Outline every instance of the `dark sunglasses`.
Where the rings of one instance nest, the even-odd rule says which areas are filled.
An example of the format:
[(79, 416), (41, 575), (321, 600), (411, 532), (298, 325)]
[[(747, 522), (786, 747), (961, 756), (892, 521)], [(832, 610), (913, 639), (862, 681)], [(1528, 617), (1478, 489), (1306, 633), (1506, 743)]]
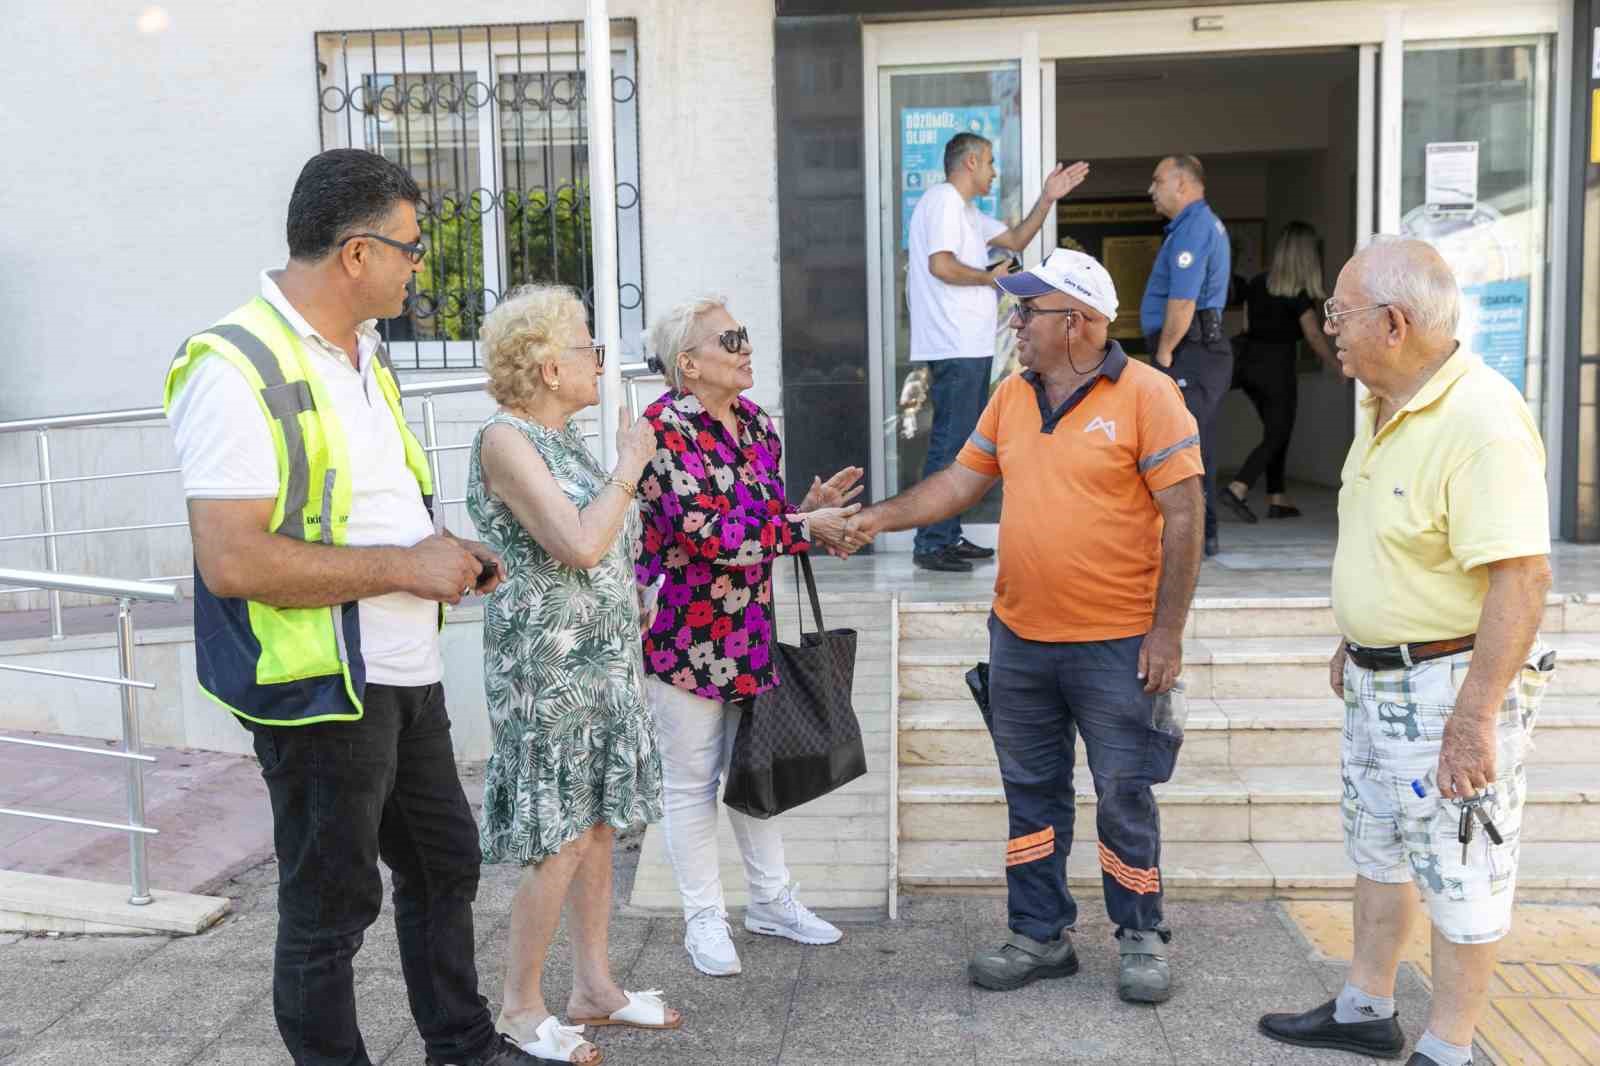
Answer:
[(413, 264), (420, 264), (428, 251), (426, 244), (420, 240), (413, 243), (402, 242), (373, 233), (367, 232), (350, 234), (339, 242), (340, 249), (351, 240), (362, 238), (374, 240), (399, 250), (406, 254)]
[(706, 340), (716, 340), (725, 351), (730, 354), (738, 354), (744, 345), (748, 343), (749, 335), (746, 327), (741, 326), (736, 329), (730, 329), (714, 335)]
[(606, 346), (603, 342), (594, 344), (579, 346), (573, 346), (572, 350), (580, 352), (591, 352), (594, 356), (596, 368), (603, 369), (605, 360), (606, 350)]

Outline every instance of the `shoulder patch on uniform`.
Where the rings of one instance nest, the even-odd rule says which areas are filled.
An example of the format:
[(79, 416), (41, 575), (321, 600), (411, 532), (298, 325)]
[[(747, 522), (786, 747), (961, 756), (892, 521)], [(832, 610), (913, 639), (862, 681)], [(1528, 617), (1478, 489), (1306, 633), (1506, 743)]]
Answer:
[(1226, 228), (1224, 224), (1220, 219), (1214, 220), (1214, 225), (1218, 234), (1226, 236)]
[(1194, 256), (1192, 252), (1188, 251), (1181, 251), (1176, 258), (1176, 265), (1181, 269), (1185, 269), (1192, 265), (1194, 261)]

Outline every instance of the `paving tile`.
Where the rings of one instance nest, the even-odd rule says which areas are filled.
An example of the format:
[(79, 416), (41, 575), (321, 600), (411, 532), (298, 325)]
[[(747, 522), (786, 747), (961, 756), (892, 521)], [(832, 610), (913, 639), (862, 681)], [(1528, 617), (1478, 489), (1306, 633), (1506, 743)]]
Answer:
[(0, 945), (0, 1027), (13, 1034), (11, 1038), (32, 1036), (76, 1010), (103, 990), (121, 981), (123, 974), (168, 944), (163, 937), (71, 938), (27, 937)]

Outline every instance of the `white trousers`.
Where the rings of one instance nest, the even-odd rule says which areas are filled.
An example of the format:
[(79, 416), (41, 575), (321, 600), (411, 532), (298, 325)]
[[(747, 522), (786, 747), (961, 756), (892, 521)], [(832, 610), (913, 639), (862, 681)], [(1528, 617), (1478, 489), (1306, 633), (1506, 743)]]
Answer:
[[(706, 699), (653, 678), (646, 682), (646, 697), (653, 713), (663, 768), (663, 827), (666, 845), (687, 918), (710, 906), (726, 913), (720, 874), (717, 835), (720, 787), (729, 762), (741, 713), (737, 705)], [(782, 840), (775, 820), (754, 819), (729, 807), (726, 812), (741, 854), (751, 899), (764, 902), (776, 898), (790, 882)]]

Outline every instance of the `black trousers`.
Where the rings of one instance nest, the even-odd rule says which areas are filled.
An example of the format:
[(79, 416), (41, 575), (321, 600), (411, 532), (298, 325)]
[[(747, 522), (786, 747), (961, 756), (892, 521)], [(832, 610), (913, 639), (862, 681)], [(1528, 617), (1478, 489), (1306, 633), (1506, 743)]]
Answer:
[(1236, 480), (1250, 487), (1265, 470), (1267, 493), (1276, 494), (1285, 492), (1285, 465), (1297, 411), (1297, 378), (1294, 345), (1273, 345), (1253, 342), (1235, 362), (1233, 386), (1243, 390), (1263, 421), (1264, 438), (1249, 455), (1236, 476)]
[(1205, 506), (1205, 535), (1212, 538), (1217, 532), (1216, 494), (1214, 455), (1216, 417), (1223, 399), (1232, 384), (1233, 358), (1231, 345), (1226, 337), (1210, 343), (1186, 339), (1174, 349), (1173, 363), (1166, 371), (1179, 385), (1188, 409), (1197, 422), (1200, 438)]
[(399, 955), (412, 1013), (431, 1059), (448, 1063), (483, 1053), (495, 1038), (492, 1020), (477, 986), (472, 911), (481, 865), (477, 829), (457, 773), (442, 685), (411, 688), (367, 685), (363, 719), (292, 727), (249, 726), (272, 804), (280, 883), (272, 1000), (279, 1029), (296, 1066), (371, 1066), (358, 1028), (352, 961), (382, 906), (379, 858), (391, 869)]

